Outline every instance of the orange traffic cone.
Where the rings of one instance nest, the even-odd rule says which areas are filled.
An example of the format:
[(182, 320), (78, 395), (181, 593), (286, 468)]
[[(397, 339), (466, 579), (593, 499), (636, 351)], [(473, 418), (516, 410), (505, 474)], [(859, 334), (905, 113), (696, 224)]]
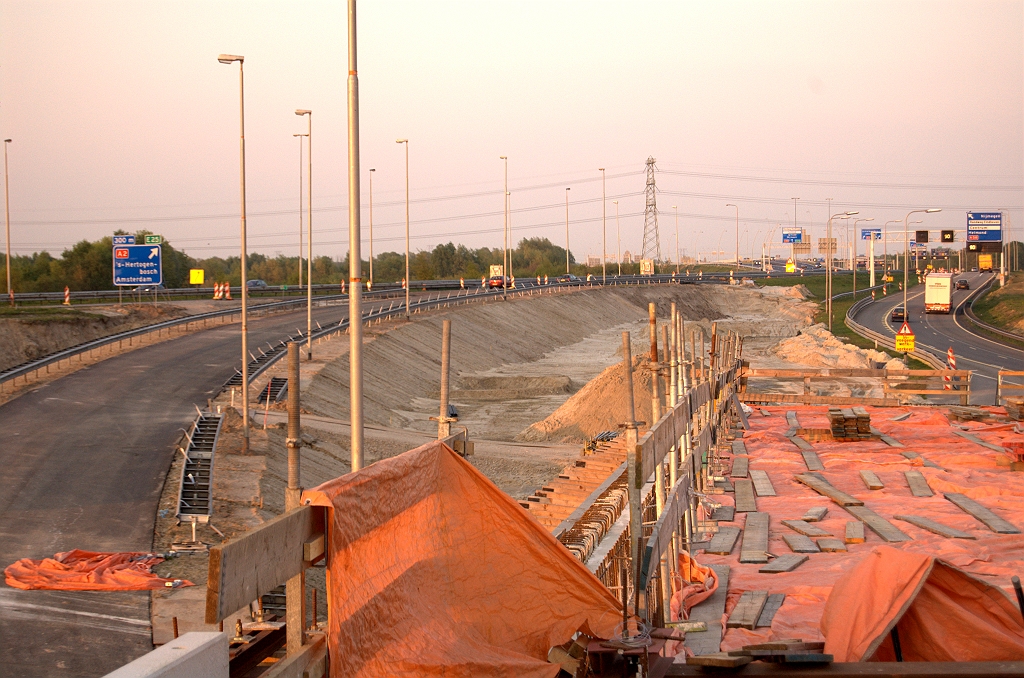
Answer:
[(226, 282), (222, 285), (225, 293), (224, 299), (228, 300), (232, 300), (230, 284)]

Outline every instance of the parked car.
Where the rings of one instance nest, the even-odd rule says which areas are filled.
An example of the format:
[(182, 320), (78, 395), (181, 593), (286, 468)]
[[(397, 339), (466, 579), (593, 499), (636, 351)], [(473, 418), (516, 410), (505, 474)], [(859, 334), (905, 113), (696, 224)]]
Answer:
[(892, 322), (904, 322), (907, 320), (905, 308), (902, 306), (897, 306), (892, 310), (891, 317)]
[(500, 288), (505, 287), (509, 285), (509, 281), (507, 277), (503, 276), (493, 276), (488, 279), (487, 288)]
[(572, 274), (564, 274), (558, 277), (558, 282), (561, 283), (582, 284), (583, 280), (576, 276)]
[(955, 289), (960, 290), (970, 290), (969, 282), (965, 279), (958, 279), (955, 283)]
[(145, 285), (139, 286), (135, 288), (135, 292), (157, 292), (162, 291), (166, 289), (163, 284), (158, 284), (156, 285)]
[(264, 280), (260, 279), (253, 279), (247, 281), (247, 289), (252, 290), (261, 290), (268, 289), (268, 285)]

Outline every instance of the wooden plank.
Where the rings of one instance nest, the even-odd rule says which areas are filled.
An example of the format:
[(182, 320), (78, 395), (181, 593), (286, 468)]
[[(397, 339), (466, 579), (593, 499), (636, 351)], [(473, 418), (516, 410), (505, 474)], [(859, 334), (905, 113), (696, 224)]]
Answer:
[(813, 448), (809, 442), (805, 439), (799, 436), (794, 434), (787, 434), (786, 436), (789, 441), (794, 445), (801, 450), (812, 450)]
[(776, 492), (767, 473), (761, 470), (750, 470), (750, 476), (757, 496), (761, 497), (776, 496)]
[(897, 542), (910, 541), (913, 539), (904, 533), (872, 510), (864, 506), (844, 506), (846, 510), (857, 518), (880, 537), (887, 542)]
[(848, 521), (846, 524), (845, 539), (846, 544), (864, 543), (866, 541), (864, 528), (864, 524), (858, 521)]
[(767, 552), (770, 517), (768, 513), (753, 512), (747, 514), (744, 526), (739, 563), (768, 563), (768, 558)]
[[(770, 594), (756, 624), (756, 628), (771, 627), (772, 622), (775, 615), (782, 605), (785, 599), (785, 594)], [(806, 555), (802, 559), (807, 560)]]
[(825, 468), (821, 460), (813, 450), (809, 449), (803, 449), (801, 452), (805, 465), (809, 471), (824, 471)]
[(820, 478), (810, 474), (800, 474), (794, 477), (799, 482), (806, 485), (813, 490), (818, 493), (828, 497), (841, 506), (862, 506), (864, 502), (839, 490), (826, 481), (821, 480)]
[[(717, 652), (713, 654), (699, 655), (687, 658), (686, 664), (698, 667), (706, 667), (730, 669), (738, 668), (750, 663), (753, 661), (753, 657), (745, 656), (733, 656), (726, 653)], [(687, 634), (688, 639), (691, 634)]]
[[(839, 404), (844, 405), (853, 402), (865, 405), (878, 406), (895, 406), (900, 404), (896, 398), (875, 398), (840, 396), (825, 396), (802, 394), (768, 393), (763, 392), (747, 391), (738, 396), (744, 402), (758, 405), (773, 404), (831, 405)], [(916, 394), (916, 391), (908, 391), (907, 394)]]
[(206, 623), (215, 624), (304, 571), (303, 548), (305, 543), (323, 533), (326, 510), (322, 507), (302, 506), (274, 518), (251, 530), (210, 549), (206, 609)]
[(818, 522), (824, 519), (828, 512), (828, 507), (823, 506), (809, 508), (802, 518), (805, 523)]
[(812, 652), (820, 652), (824, 650), (825, 641), (813, 641), (807, 642), (797, 639), (790, 640), (786, 639), (776, 641), (772, 641), (748, 645), (744, 645), (741, 650), (736, 650), (730, 651), (730, 654), (739, 655), (753, 656), (752, 651), (769, 650), (780, 650), (788, 652), (801, 651)]
[(719, 528), (718, 532), (713, 536), (710, 542), (704, 550), (707, 554), (724, 555), (730, 555), (741, 532), (740, 528), (723, 526)]
[(945, 493), (944, 497), (964, 511), (968, 513), (984, 524), (994, 532), (1002, 534), (1019, 534), (1020, 530), (1010, 523), (979, 503), (963, 494), (959, 493)]
[(921, 459), (924, 466), (934, 468), (943, 468), (935, 463), (923, 457), (919, 454), (915, 452), (905, 451), (900, 453), (906, 458), (912, 460)]
[(795, 554), (785, 554), (780, 556), (770, 563), (762, 567), (757, 571), (760, 573), (767, 573), (771, 574), (789, 572), (795, 569), (808, 560), (809, 556)]
[(788, 527), (798, 533), (810, 537), (831, 537), (831, 533), (814, 524), (806, 522), (802, 520), (783, 520), (782, 524)]
[(822, 552), (846, 552), (847, 550), (845, 543), (843, 541), (833, 537), (818, 538), (816, 541), (819, 548)]
[(714, 510), (710, 519), (714, 521), (731, 522), (734, 520), (735, 507), (731, 506), (720, 506)]
[(873, 471), (863, 470), (859, 472), (862, 480), (868, 489), (873, 490), (879, 490), (884, 488), (884, 485)]
[(742, 593), (740, 598), (727, 621), (726, 628), (743, 628), (754, 630), (761, 613), (766, 604), (769, 592), (763, 591), (746, 591)]
[(912, 470), (904, 472), (909, 487), (913, 496), (918, 497), (930, 497), (935, 495), (928, 484), (927, 480), (920, 471)]
[(815, 542), (808, 537), (804, 535), (796, 533), (784, 533), (783, 539), (794, 553), (818, 553), (820, 550)]
[[(711, 568), (715, 573), (718, 583), (718, 587), (711, 597), (692, 608), (689, 615), (689, 622), (705, 622), (708, 630), (701, 632), (686, 632), (685, 644), (696, 656), (709, 655), (719, 652), (724, 629), (722, 623), (727, 598), (730, 568), (728, 565), (721, 565), (711, 564)], [(692, 662), (693, 658), (687, 660)]]
[(734, 391), (730, 397), (734, 408), (739, 418), (740, 424), (743, 429), (749, 429), (749, 424), (746, 415), (742, 408), (736, 393)]
[[(886, 445), (893, 447), (901, 448), (905, 447), (904, 445), (895, 439), (883, 433), (878, 429), (874, 427), (870, 428), (871, 433), (879, 437)], [(895, 419), (892, 421), (896, 421), (899, 419)]]
[(745, 456), (734, 456), (730, 477), (735, 478), (744, 478), (748, 477), (748, 465), (749, 459)]
[(287, 656), (274, 664), (267, 672), (262, 674), (263, 678), (319, 678), (325, 675), (327, 647), (326, 636), (322, 634), (317, 634), (312, 637), (310, 642), (304, 645), (296, 652)]
[(787, 423), (793, 428), (800, 428), (799, 422), (795, 411), (787, 411), (786, 414)]
[(736, 512), (757, 512), (756, 502), (753, 490), (753, 482), (749, 479), (742, 478), (736, 480), (734, 484), (735, 492), (735, 506)]
[(969, 539), (974, 540), (976, 537), (968, 533), (942, 524), (921, 516), (906, 514), (894, 515), (894, 519), (910, 523), (916, 526), (944, 537), (950, 538)]
[(974, 435), (955, 428), (949, 429), (955, 434), (978, 445), (994, 451), (1006, 453), (1008, 452), (1004, 447), (986, 442)]

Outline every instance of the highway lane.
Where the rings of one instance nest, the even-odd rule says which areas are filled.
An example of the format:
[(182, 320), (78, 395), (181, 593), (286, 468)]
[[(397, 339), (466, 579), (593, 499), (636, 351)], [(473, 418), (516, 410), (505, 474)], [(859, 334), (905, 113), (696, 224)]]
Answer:
[[(972, 370), (972, 404), (989, 405), (994, 403), (997, 374), (999, 370), (1024, 370), (1024, 350), (1004, 345), (969, 331), (969, 325), (963, 315), (963, 305), (967, 297), (987, 281), (991, 273), (966, 273), (954, 276), (954, 280), (962, 277), (969, 281), (972, 290), (954, 292), (952, 302), (955, 313), (945, 314), (924, 314), (923, 285), (910, 289), (908, 299), (910, 325), (915, 334), (917, 345), (939, 356), (944, 356), (951, 346), (957, 359), (957, 368)], [(875, 331), (891, 336), (899, 329), (900, 322), (892, 323), (891, 309), (903, 303), (902, 292), (880, 298), (862, 309), (855, 318), (858, 322)]]
[[(110, 358), (38, 388), (0, 407), (0, 568), (22, 557), (39, 558), (75, 548), (100, 551), (149, 551), (152, 547), (155, 514), (175, 442), (196, 414), (193, 404), (204, 404), (239, 366), (239, 324), (201, 331)], [(150, 650), (148, 593), (70, 593), (0, 589), (0, 676), (102, 675)], [(304, 310), (250, 320), (250, 346), (279, 340), (306, 324)], [(347, 304), (314, 309), (314, 320), (326, 326), (347, 316)]]

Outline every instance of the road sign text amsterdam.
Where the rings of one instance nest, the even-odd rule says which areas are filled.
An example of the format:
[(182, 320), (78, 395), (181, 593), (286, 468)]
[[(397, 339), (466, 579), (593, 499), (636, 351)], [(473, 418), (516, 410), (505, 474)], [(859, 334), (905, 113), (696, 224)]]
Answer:
[(161, 245), (120, 245), (113, 248), (113, 283), (118, 286), (147, 285), (153, 285), (162, 284)]

